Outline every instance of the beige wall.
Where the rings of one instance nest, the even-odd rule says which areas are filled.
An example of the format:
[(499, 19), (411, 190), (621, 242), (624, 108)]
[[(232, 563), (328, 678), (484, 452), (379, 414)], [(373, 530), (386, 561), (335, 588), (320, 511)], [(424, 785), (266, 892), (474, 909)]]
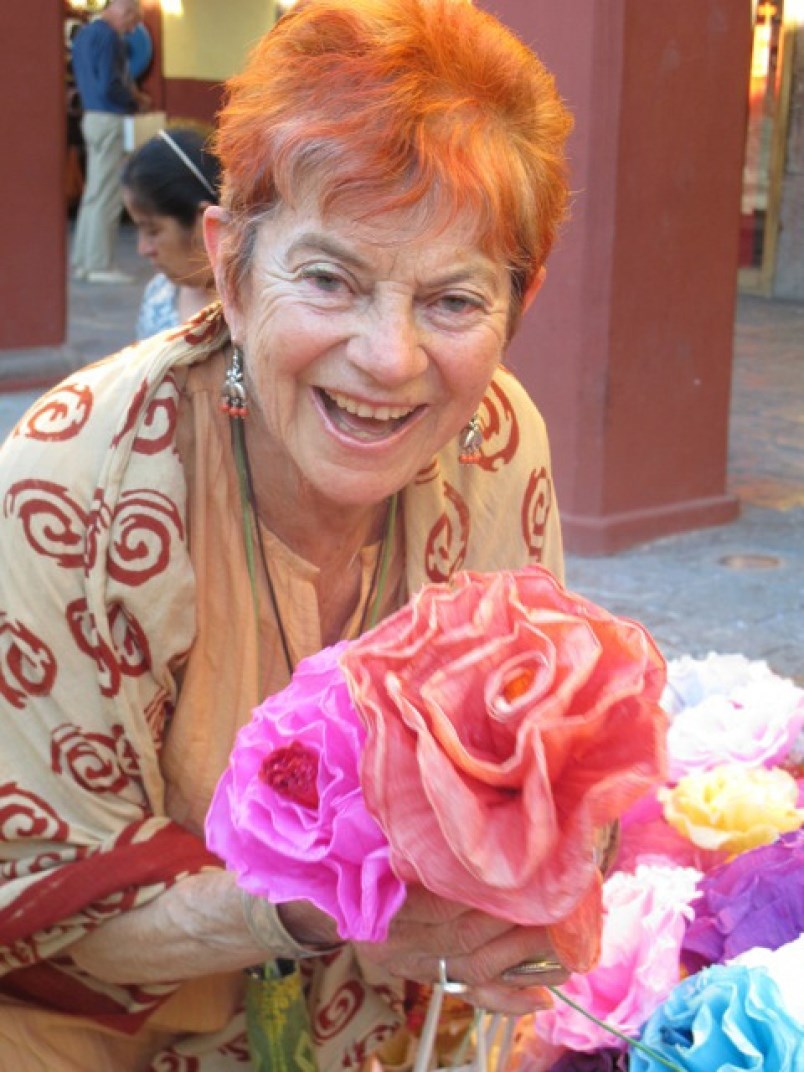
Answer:
[[(275, 19), (275, 0), (182, 0), (163, 4), (162, 21), (163, 76), (167, 79), (193, 79), (216, 82), (224, 80), (242, 68), (246, 55), (259, 38), (272, 26)], [(181, 10), (181, 14), (170, 14), (171, 6)]]

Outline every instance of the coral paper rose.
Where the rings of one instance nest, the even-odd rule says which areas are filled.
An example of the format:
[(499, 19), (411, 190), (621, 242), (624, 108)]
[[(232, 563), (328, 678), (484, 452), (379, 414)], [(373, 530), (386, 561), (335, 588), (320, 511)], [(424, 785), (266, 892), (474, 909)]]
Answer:
[[(405, 607), (342, 651), (341, 662), (354, 700), (368, 726), (361, 775), (368, 808), (388, 835), (394, 869), (401, 879), (523, 925), (548, 925), (569, 917), (587, 897), (599, 896), (599, 876), (595, 863), (595, 831), (616, 818), (663, 775), (666, 716), (658, 703), (665, 683), (664, 661), (644, 629), (564, 590), (544, 568), (532, 567), (519, 571), (457, 575), (450, 584), (425, 586)], [(599, 901), (588, 910), (587, 923), (599, 924)]]

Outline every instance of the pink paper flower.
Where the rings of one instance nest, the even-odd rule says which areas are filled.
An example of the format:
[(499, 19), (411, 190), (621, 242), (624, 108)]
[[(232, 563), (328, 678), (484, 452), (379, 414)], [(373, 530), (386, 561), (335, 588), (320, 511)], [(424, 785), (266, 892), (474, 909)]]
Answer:
[[(401, 610), (345, 649), (340, 658), (356, 705), (368, 723), (361, 775), (368, 807), (388, 835), (395, 871), (407, 882), (418, 882), (434, 892), (525, 925), (557, 923), (575, 911), (600, 881), (594, 863), (594, 830), (615, 818), (663, 775), (665, 716), (658, 703), (664, 684), (664, 661), (644, 629), (562, 589), (545, 568), (533, 567), (516, 572), (458, 575), (451, 584), (427, 586)], [(574, 936), (581, 939), (596, 930), (592, 908)]]
[(639, 864), (693, 868), (705, 873), (725, 860), (727, 853), (701, 848), (670, 826), (664, 817), (662, 804), (658, 800), (657, 790), (652, 790), (628, 809), (620, 821), (620, 843), (616, 861), (617, 870), (633, 872)]
[(370, 941), (384, 940), (390, 920), (404, 901), (405, 887), (390, 868), (390, 850), (384, 834), (366, 810), (359, 775), (359, 761), (366, 733), (355, 711), (337, 662), (343, 643), (300, 663), (289, 686), (254, 710), (252, 721), (240, 730), (228, 766), (217, 787), (206, 821), (207, 844), (237, 874), (239, 886), (274, 903), (308, 899), (335, 919), (341, 938)]
[[(691, 902), (695, 896), (700, 873), (694, 869), (659, 866), (639, 866), (634, 874), (616, 872), (604, 883), (603, 894), (605, 912), (600, 963), (586, 975), (574, 975), (560, 990), (591, 1014), (606, 1021), (624, 1033), (637, 1037), (641, 1026), (670, 993), (679, 980), (679, 951), (687, 922), (692, 916)], [(612, 1035), (558, 999), (552, 1009), (536, 1014), (533, 1019), (534, 1030), (550, 1043), (585, 1052), (615, 1045)]]

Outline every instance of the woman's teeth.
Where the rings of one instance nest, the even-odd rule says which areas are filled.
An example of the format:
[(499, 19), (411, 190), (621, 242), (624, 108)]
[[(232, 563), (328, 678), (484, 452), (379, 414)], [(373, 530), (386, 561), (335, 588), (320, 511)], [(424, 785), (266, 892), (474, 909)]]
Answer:
[(398, 420), (409, 415), (415, 407), (387, 406), (372, 406), (354, 399), (346, 395), (332, 392), (324, 392), (326, 396), (340, 409), (360, 418), (370, 419), (380, 421)]

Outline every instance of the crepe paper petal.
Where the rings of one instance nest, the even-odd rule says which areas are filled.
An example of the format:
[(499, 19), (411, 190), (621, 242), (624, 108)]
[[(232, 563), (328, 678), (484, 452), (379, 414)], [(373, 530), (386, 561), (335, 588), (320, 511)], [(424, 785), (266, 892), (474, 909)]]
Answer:
[(547, 570), (537, 566), (515, 571), (457, 574), (449, 584), (425, 586), (404, 608), (343, 650), (341, 661), (355, 705), (366, 722), (367, 739), (360, 773), (368, 806), (391, 842), (394, 870), (406, 881), (417, 881), (432, 891), (524, 925), (553, 924), (567, 917), (597, 881), (594, 853), (595, 829), (610, 822), (664, 775), (666, 716), (658, 703), (664, 687), (664, 662), (645, 629), (563, 589)]
[(600, 923), (602, 912), (602, 878), (598, 872), (588, 891), (567, 917), (547, 928), (550, 941), (561, 963), (571, 972), (588, 972), (599, 960), (601, 948)]
[[(766, 970), (738, 965), (714, 965), (682, 981), (649, 1019), (641, 1036), (641, 1040), (688, 1072), (711, 1072), (716, 1069), (760, 1069), (764, 1072), (798, 1072), (804, 1065), (804, 1033), (784, 1007), (778, 988)], [(631, 1072), (659, 1072), (656, 1064), (633, 1049), (629, 1055)]]
[(550, 1011), (537, 1013), (533, 1018), (533, 1029), (551, 1043), (564, 1046), (575, 1052), (587, 1052), (613, 1044), (611, 1029), (615, 1028), (629, 1036), (637, 1035), (645, 1021), (670, 993), (679, 980), (679, 951), (701, 874), (695, 870), (668, 866), (640, 866), (634, 875), (616, 871), (603, 886), (604, 918), (601, 953), (598, 964), (585, 974), (575, 974), (555, 991), (564, 999), (571, 998), (584, 1012), (557, 1001)]
[(366, 733), (353, 707), (338, 663), (339, 645), (300, 663), (289, 686), (256, 708), (251, 721), (238, 734), (227, 769), (216, 788), (206, 821), (207, 844), (237, 875), (239, 886), (276, 903), (307, 899), (334, 918), (341, 938), (377, 942), (385, 939), (391, 919), (405, 899), (405, 886), (391, 870), (390, 851), (385, 835), (365, 807), (358, 771)]
[(727, 963), (740, 964), (750, 968), (764, 968), (778, 986), (782, 999), (783, 1005), (792, 1018), (804, 1027), (804, 988), (801, 984), (802, 970), (804, 963), (804, 932), (795, 939), (775, 949), (753, 947)]
[(734, 765), (723, 765), (706, 772), (691, 774), (682, 779), (675, 788), (661, 788), (658, 795), (668, 823), (694, 843), (704, 849), (722, 851), (734, 855), (774, 841), (780, 834), (798, 829), (804, 821), (804, 812), (796, 807), (798, 787), (791, 775), (780, 769), (752, 769)]
[(682, 962), (690, 973), (708, 965), (732, 959), (753, 948), (764, 947), (772, 950), (787, 944), (804, 931), (804, 828), (784, 835), (772, 843), (744, 853), (708, 873), (701, 882), (700, 895), (694, 905), (694, 918), (685, 934), (682, 950)]

